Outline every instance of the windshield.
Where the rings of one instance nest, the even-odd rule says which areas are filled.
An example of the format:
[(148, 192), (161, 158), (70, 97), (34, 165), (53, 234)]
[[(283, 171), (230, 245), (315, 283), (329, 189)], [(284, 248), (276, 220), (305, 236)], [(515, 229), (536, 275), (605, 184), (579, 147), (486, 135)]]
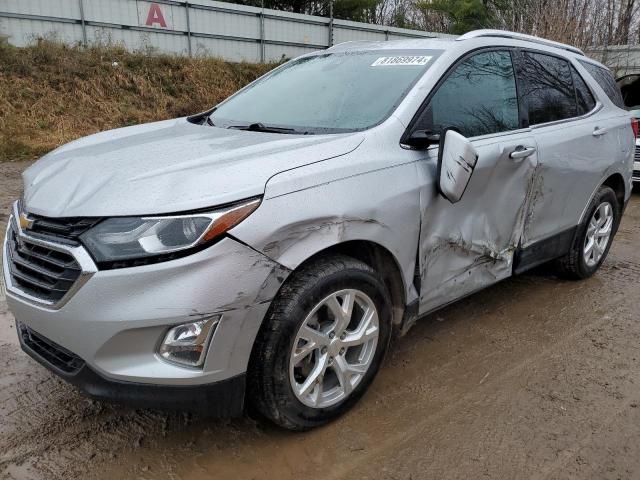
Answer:
[(381, 50), (373, 51), (330, 53), (301, 58), (287, 63), (221, 104), (209, 118), (215, 126), (226, 128), (247, 128), (261, 130), (282, 128), (282, 133), (333, 133), (363, 130), (379, 124), (388, 117), (413, 85), (440, 54), (441, 50)]

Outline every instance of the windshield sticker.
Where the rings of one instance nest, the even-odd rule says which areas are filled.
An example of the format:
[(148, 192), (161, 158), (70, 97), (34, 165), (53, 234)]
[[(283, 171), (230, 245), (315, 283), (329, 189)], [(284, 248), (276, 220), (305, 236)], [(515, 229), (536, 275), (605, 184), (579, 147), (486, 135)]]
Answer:
[(432, 56), (394, 56), (392, 57), (380, 57), (374, 61), (371, 65), (372, 67), (381, 66), (424, 66), (431, 60)]

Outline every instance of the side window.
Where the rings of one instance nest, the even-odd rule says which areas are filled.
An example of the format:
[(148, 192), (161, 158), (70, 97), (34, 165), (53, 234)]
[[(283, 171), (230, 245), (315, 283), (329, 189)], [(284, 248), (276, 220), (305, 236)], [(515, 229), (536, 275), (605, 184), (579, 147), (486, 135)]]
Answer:
[(529, 122), (532, 125), (550, 122), (569, 118), (577, 116), (576, 94), (574, 88), (569, 62), (554, 56), (524, 51), (519, 74), (522, 80), (521, 94), (528, 106)]
[(439, 132), (448, 127), (457, 128), (465, 137), (470, 137), (517, 129), (519, 122), (515, 77), (510, 52), (506, 51), (492, 51), (477, 54), (465, 60), (454, 68), (432, 97), (428, 105), (419, 118), (414, 128)]
[(619, 88), (612, 74), (609, 70), (585, 61), (580, 60), (580, 62), (605, 92), (611, 101), (620, 108), (626, 108)]
[(577, 108), (578, 108), (577, 115), (583, 115), (591, 111), (595, 106), (596, 102), (590, 90), (585, 82), (575, 68), (571, 66), (572, 73), (576, 92)]

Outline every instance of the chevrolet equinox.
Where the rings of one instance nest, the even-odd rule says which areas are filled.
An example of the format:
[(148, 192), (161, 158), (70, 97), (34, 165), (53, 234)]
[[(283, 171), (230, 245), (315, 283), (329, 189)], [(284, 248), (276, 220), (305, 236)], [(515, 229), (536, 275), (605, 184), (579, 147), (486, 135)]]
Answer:
[(514, 33), (481, 29), (450, 40), (421, 39), (383, 42), (349, 42), (302, 56), (283, 64), (208, 111), (193, 116), (108, 131), (74, 141), (51, 152), (24, 172), (24, 194), (13, 206), (3, 247), (3, 274), (8, 305), (14, 315), (22, 348), (32, 357), (91, 396), (134, 405), (199, 411), (214, 416), (238, 415), (246, 406), (285, 428), (301, 430), (324, 424), (349, 409), (364, 393), (378, 371), (393, 333), (404, 333), (417, 318), (504, 279), (544, 263), (566, 278), (583, 279), (595, 273), (606, 257), (631, 191), (636, 120), (620, 106), (620, 93), (610, 71), (575, 47)]

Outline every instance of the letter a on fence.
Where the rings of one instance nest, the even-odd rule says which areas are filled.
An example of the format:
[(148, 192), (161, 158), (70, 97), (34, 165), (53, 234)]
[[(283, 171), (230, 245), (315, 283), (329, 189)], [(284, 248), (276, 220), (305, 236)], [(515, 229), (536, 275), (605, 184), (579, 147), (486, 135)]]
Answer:
[(167, 23), (165, 20), (162, 10), (158, 4), (151, 4), (148, 12), (147, 19), (145, 25), (148, 26), (156, 26), (156, 24), (163, 28), (167, 28)]

